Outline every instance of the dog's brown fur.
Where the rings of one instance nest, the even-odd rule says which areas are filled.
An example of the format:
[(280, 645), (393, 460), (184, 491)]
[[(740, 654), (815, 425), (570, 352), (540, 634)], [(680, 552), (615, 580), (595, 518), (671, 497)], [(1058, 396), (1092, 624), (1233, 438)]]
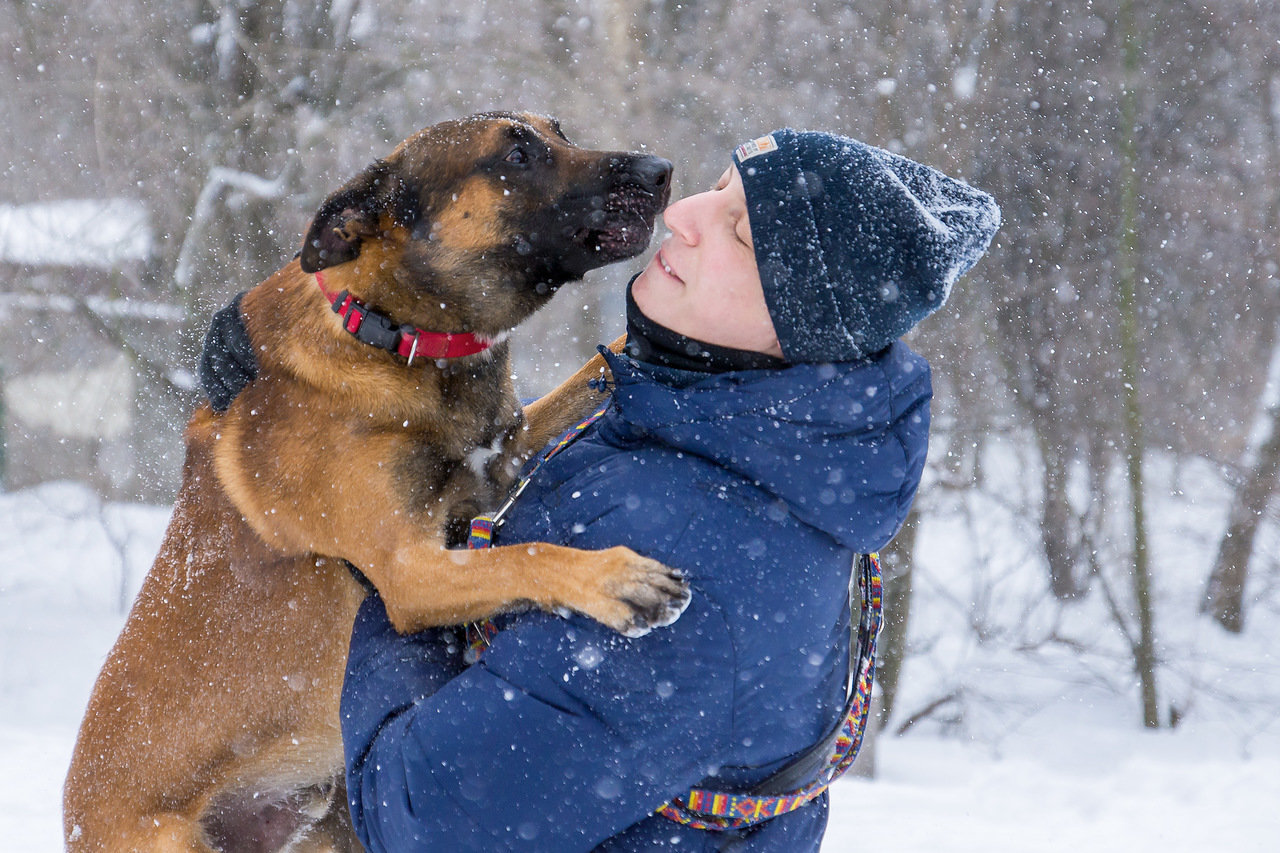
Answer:
[(413, 363), (358, 341), (343, 330), (310, 273), (323, 269), (328, 290), (344, 289), (399, 321), (423, 328), (501, 336), (584, 270), (643, 251), (667, 194), (669, 163), (624, 153), (588, 151), (568, 144), (553, 121), (525, 115), (492, 114), (426, 128), (331, 196), (318, 211), (301, 256), (244, 296), (241, 309), (261, 370), (221, 416), (203, 405), (189, 423), (182, 485), (162, 548), (95, 686), (67, 777), (64, 807), (66, 842), (71, 850), (166, 851), (355, 850), (346, 815), (338, 705), (350, 627), (363, 593), (342, 561), (350, 560), (376, 585), (398, 630), (462, 623), (521, 604), (578, 610), (622, 631), (635, 632), (674, 619), (688, 597), (679, 575), (624, 548), (589, 553), (544, 544), (454, 551), (464, 520), (501, 497), (520, 462), (599, 402), (585, 381), (604, 369), (598, 358), (522, 416), (512, 388), (505, 342), (458, 361)]

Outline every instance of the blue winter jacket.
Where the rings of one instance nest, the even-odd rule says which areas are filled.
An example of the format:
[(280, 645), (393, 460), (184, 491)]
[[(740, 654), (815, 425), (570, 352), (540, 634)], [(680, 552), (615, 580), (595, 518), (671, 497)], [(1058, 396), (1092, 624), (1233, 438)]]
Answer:
[(478, 664), (467, 667), (451, 630), (398, 637), (376, 595), (366, 601), (354, 629), (342, 710), (350, 803), (356, 831), (369, 850), (484, 851), (817, 851), (827, 822), (827, 797), (745, 833), (696, 831), (652, 814), (657, 806), (695, 785), (745, 791), (826, 735), (841, 714), (848, 668), (851, 570), (855, 553), (882, 549), (902, 524), (917, 486), (926, 456), (931, 384), (926, 362), (899, 342), (870, 362), (708, 375), (687, 373), (609, 356), (616, 384), (608, 413), (540, 470), (501, 529), (500, 544), (539, 540), (595, 550), (621, 544), (687, 572), (693, 600), (677, 623), (629, 640), (584, 617), (529, 612), (501, 617), (502, 629)]

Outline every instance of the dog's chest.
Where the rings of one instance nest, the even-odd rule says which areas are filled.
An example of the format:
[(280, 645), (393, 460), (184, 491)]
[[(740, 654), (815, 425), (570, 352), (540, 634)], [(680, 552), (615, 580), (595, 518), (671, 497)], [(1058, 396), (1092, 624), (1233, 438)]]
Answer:
[(519, 427), (519, 419), (488, 417), (459, 430), (425, 431), (409, 444), (400, 465), (401, 480), (406, 484), (411, 502), (420, 508), (465, 502), (485, 507), (501, 499), (514, 478), (514, 465), (511, 459), (511, 439)]

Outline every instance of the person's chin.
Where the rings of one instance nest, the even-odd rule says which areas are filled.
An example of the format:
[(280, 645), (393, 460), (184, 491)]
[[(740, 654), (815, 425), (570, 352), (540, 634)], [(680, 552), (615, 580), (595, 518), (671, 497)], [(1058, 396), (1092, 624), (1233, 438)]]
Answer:
[(648, 266), (631, 284), (631, 297), (635, 304), (646, 317), (657, 322), (661, 322), (661, 317), (665, 316), (678, 295), (670, 286), (670, 279), (662, 274), (660, 268), (656, 273)]
[(663, 286), (667, 282), (662, 270), (658, 267), (656, 259), (651, 261), (632, 282), (631, 287), (632, 293), (638, 304), (649, 298), (655, 297), (662, 292)]

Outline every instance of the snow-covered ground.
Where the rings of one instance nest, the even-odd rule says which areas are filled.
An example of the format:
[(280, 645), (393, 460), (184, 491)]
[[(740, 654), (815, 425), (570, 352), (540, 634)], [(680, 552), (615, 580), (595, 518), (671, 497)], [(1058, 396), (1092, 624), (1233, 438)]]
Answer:
[[(1153, 465), (1152, 509), (1162, 708), (1178, 707), (1181, 725), (1152, 732), (1140, 728), (1136, 693), (1119, 631), (1098, 593), (1064, 610), (1050, 602), (1015, 506), (1024, 505), (1023, 463), (1008, 453), (1003, 483), (988, 471), (990, 498), (926, 490), (912, 613), (911, 649), (892, 727), (935, 702), (938, 710), (901, 737), (882, 736), (876, 748), (877, 779), (843, 779), (835, 785), (826, 851), (930, 851), (1187, 851), (1278, 851), (1280, 842), (1280, 568), (1266, 559), (1249, 592), (1254, 601), (1246, 633), (1233, 638), (1195, 614), (1195, 607), (1222, 518), (1224, 487), (1210, 466)], [(168, 516), (165, 508), (104, 504), (81, 486), (59, 483), (0, 496), (0, 834), (0, 849), (36, 853), (60, 850), (59, 789), (88, 691), (142, 575), (151, 562)], [(1276, 531), (1267, 529), (1259, 546), (1279, 554)], [(1116, 576), (1113, 591), (1123, 601), (1122, 579)]]

